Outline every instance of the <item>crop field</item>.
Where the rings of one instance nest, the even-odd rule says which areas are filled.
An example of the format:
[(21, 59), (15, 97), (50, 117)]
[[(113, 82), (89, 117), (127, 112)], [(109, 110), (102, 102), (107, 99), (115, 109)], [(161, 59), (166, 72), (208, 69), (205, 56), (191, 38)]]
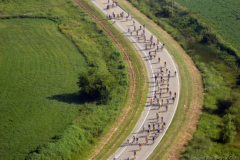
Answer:
[(202, 17), (207, 23), (209, 25), (215, 30), (223, 37), (225, 41), (229, 42), (232, 45), (240, 51), (240, 9), (239, 11), (240, 5), (240, 1), (238, 0), (210, 0), (212, 1), (206, 0), (176, 0), (179, 4), (191, 10), (192, 10), (193, 13), (198, 15)]
[(26, 153), (34, 149), (40, 144), (47, 142), (51, 138), (63, 130), (75, 119), (79, 112), (80, 105), (72, 103), (64, 103), (53, 98), (54, 96), (69, 93), (74, 93), (79, 90), (76, 84), (78, 73), (86, 67), (86, 61), (74, 45), (57, 30), (57, 25), (48, 20), (15, 19), (9, 20), (0, 20), (0, 57), (1, 55), (0, 64), (0, 84), (1, 88), (0, 97), (1, 101), (0, 114), (1, 119), (0, 132), (1, 149), (0, 147), (1, 159), (24, 159)]
[[(121, 54), (113, 43), (88, 15), (80, 10), (78, 6), (71, 1), (59, 0), (41, 0), (37, 1), (33, 0), (10, 0), (4, 1), (0, 0), (0, 72), (1, 74), (0, 81), (0, 159), (8, 160), (15, 159), (81, 159), (92, 152), (88, 151), (92, 149), (96, 142), (112, 123), (119, 114), (124, 105), (128, 87), (128, 76)], [(96, 68), (108, 75), (110, 75), (116, 85), (112, 92), (113, 96), (107, 103), (103, 104), (96, 101), (83, 101), (84, 97), (79, 97), (79, 87), (77, 83), (79, 82), (79, 74), (90, 68)]]

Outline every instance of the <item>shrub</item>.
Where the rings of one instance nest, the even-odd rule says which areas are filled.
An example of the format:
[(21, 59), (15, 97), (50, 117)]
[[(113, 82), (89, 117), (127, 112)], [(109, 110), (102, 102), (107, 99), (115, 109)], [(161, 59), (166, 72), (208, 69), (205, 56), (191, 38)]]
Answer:
[(222, 114), (226, 112), (226, 110), (228, 110), (232, 105), (233, 104), (231, 100), (227, 99), (218, 99), (217, 101), (218, 113), (222, 115)]
[(235, 117), (235, 116), (232, 115), (228, 113), (229, 114), (226, 114), (223, 118), (223, 124), (222, 131), (221, 140), (224, 142), (233, 142), (234, 138), (236, 134), (236, 128), (233, 121)]
[(57, 140), (55, 137), (52, 142), (46, 143), (40, 146), (26, 157), (26, 160), (46, 159), (74, 159), (73, 157), (80, 154), (81, 153), (83, 149), (88, 147), (88, 143), (89, 135), (82, 129), (77, 126), (73, 125), (70, 125), (64, 132), (62, 135), (57, 136)]
[(106, 102), (110, 97), (111, 99), (111, 93), (114, 88), (116, 84), (114, 77), (108, 72), (105, 70), (100, 70), (95, 68), (91, 68), (87, 70), (89, 71), (84, 71), (81, 73), (80, 73), (78, 85), (80, 89), (79, 93), (81, 98), (83, 97), (85, 101), (86, 100), (90, 100), (92, 101), (99, 100), (102, 102)]
[(202, 37), (201, 43), (208, 44), (216, 44), (218, 41), (217, 36), (214, 34), (210, 32), (206, 31), (203, 33), (203, 39)]
[(163, 7), (162, 10), (158, 10), (155, 14), (155, 16), (161, 18), (161, 17), (166, 18), (168, 18), (172, 16), (172, 15), (171, 11), (169, 7)]
[(240, 115), (239, 117), (240, 113), (240, 100), (238, 100), (235, 102), (234, 103), (229, 109), (229, 113), (233, 115), (235, 115), (234, 119), (235, 127), (236, 125), (236, 129), (239, 133), (240, 129)]
[(212, 146), (212, 143), (210, 139), (202, 135), (196, 134), (193, 139), (190, 143), (189, 147), (188, 147), (186, 152), (184, 154), (181, 159), (192, 159), (192, 157), (197, 156), (195, 157), (200, 157), (207, 156)]

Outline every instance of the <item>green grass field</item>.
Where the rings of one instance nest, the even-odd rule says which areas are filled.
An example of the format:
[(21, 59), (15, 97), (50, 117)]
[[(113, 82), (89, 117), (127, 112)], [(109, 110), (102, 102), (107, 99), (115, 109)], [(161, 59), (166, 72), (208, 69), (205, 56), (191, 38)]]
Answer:
[(1, 159), (24, 159), (27, 153), (36, 149), (39, 145), (47, 142), (53, 137), (63, 131), (78, 115), (81, 105), (74, 103), (65, 103), (51, 97), (58, 95), (76, 93), (78, 90), (77, 81), (77, 77), (80, 71), (86, 68), (87, 64), (83, 56), (78, 51), (76, 47), (65, 37), (59, 32), (56, 24), (48, 20), (30, 19), (12, 19), (10, 20), (0, 20), (0, 69), (0, 84), (1, 88), (0, 97), (1, 101), (0, 114), (0, 119), (1, 123), (0, 128), (0, 136), (1, 148), (0, 146)]
[(226, 41), (233, 45), (234, 47), (238, 49), (239, 52), (240, 48), (240, 12), (239, 7), (240, 9), (240, 1), (238, 0), (211, 0), (213, 1), (205, 0), (176, 0), (179, 4), (191, 10), (195, 14), (199, 16), (204, 19), (204, 21), (220, 34), (224, 39)]
[[(94, 147), (97, 142), (117, 118), (124, 106), (128, 88), (128, 76), (126, 67), (120, 52), (114, 44), (89, 16), (80, 10), (78, 6), (71, 1), (59, 0), (41, 0), (37, 1), (33, 0), (10, 0), (8, 1), (0, 1), (0, 71), (1, 75), (0, 80), (0, 85), (1, 89), (0, 94), (0, 144), (0, 159), (8, 160), (15, 159), (81, 159), (87, 155), (91, 154), (90, 150)], [(96, 101), (83, 103), (79, 99), (78, 94), (79, 88), (77, 84), (80, 71), (94, 67), (114, 77), (114, 81), (117, 85), (113, 91), (113, 98), (106, 104), (100, 104)]]

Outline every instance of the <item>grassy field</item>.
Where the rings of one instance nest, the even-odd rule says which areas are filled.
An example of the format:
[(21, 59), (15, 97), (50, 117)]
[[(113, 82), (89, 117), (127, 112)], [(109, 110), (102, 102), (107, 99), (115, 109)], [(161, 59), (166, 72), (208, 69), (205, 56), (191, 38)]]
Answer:
[[(11, 0), (7, 1), (0, 1), (0, 22), (1, 34), (0, 41), (1, 67), (0, 71), (2, 76), (0, 78), (1, 91), (0, 94), (1, 126), (0, 151), (1, 159), (81, 159), (92, 153), (88, 151), (93, 148), (98, 141), (106, 132), (121, 112), (125, 103), (128, 85), (128, 80), (127, 69), (120, 52), (114, 44), (87, 14), (81, 11), (78, 6), (71, 1), (59, 0), (52, 1), (42, 0), (38, 1), (30, 0), (26, 0), (18, 1)], [(113, 91), (114, 95), (112, 99), (106, 104), (101, 104), (97, 102), (90, 102), (84, 103), (79, 100), (78, 93), (79, 89), (77, 85), (79, 72), (93, 67), (112, 75), (118, 85)]]
[(240, 4), (239, 0), (214, 0), (210, 1), (206, 0), (197, 0), (193, 1), (189, 0), (176, 0), (179, 4), (193, 11), (192, 12), (192, 13), (197, 15), (204, 19), (205, 22), (215, 30), (222, 36), (224, 40), (228, 42), (236, 48), (238, 49), (238, 52), (240, 52), (240, 12), (239, 7), (240, 9)]
[(1, 123), (0, 128), (1, 132), (0, 135), (1, 147), (0, 151), (1, 155), (1, 159), (24, 159), (27, 153), (36, 149), (39, 145), (47, 142), (57, 134), (61, 132), (78, 116), (81, 105), (74, 103), (65, 103), (52, 98), (57, 95), (75, 93), (79, 90), (76, 84), (79, 71), (84, 70), (87, 65), (84, 57), (80, 54), (75, 46), (65, 37), (59, 32), (56, 24), (51, 21), (42, 19), (11, 19), (9, 20), (0, 20), (0, 54), (1, 58), (0, 67), (0, 84), (1, 88), (0, 97), (1, 101), (0, 114)]

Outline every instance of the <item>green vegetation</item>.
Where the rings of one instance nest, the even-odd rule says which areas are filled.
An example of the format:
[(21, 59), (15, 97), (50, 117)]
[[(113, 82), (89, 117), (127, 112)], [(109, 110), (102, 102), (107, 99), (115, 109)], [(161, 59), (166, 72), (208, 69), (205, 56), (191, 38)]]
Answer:
[(221, 139), (225, 142), (230, 143), (228, 142), (233, 142), (234, 139), (236, 135), (236, 127), (234, 123), (235, 117), (228, 113), (229, 114), (224, 115), (223, 119), (223, 123), (224, 125), (222, 127)]
[(217, 31), (217, 33), (221, 35), (225, 40), (231, 44), (240, 51), (240, 27), (239, 29), (240, 23), (240, 4), (238, 0), (215, 0), (211, 1), (205, 0), (197, 0), (193, 1), (189, 0), (176, 0), (179, 4), (189, 9), (191, 9), (192, 13), (198, 15), (196, 16), (200, 17), (212, 28)]
[[(1, 158), (6, 159), (76, 159), (91, 154), (89, 152), (118, 116), (124, 105), (127, 93), (128, 83), (128, 76), (121, 54), (102, 30), (97, 27), (96, 23), (92, 21), (88, 15), (80, 10), (78, 6), (71, 1), (57, 0), (48, 1), (44, 0), (35, 1), (33, 0), (0, 0), (0, 35), (1, 75), (0, 82), (1, 86), (0, 99), (1, 120), (0, 129), (1, 127), (0, 139), (1, 145), (0, 150)], [(79, 96), (78, 91), (79, 74), (91, 69), (95, 69), (109, 76), (104, 78), (109, 80), (115, 87), (111, 89), (111, 98), (105, 103), (98, 103), (98, 101), (85, 99)]]
[(111, 94), (114, 89), (116, 86), (114, 78), (111, 74), (103, 72), (100, 71), (94, 68), (95, 69), (90, 69), (81, 73), (80, 74), (79, 80), (78, 84), (80, 88), (80, 98), (84, 96), (84, 100), (88, 100), (92, 101), (93, 100), (97, 100), (105, 103), (110, 99), (112, 98)]
[(222, 61), (216, 58), (212, 57), (208, 57), (210, 62), (204, 60), (206, 58), (203, 52), (213, 55), (215, 54), (210, 52), (206, 52), (212, 49), (205, 46), (201, 46), (200, 48), (204, 47), (206, 49), (202, 49), (202, 52), (198, 51), (198, 53), (192, 53), (191, 55), (199, 69), (202, 73), (204, 84), (205, 94), (204, 107), (204, 111), (201, 117), (200, 121), (198, 125), (198, 129), (190, 143), (186, 151), (183, 155), (182, 159), (188, 159), (193, 156), (216, 156), (220, 157), (227, 156), (240, 156), (239, 147), (240, 142), (236, 134), (236, 127), (239, 128), (239, 117), (240, 111), (239, 100), (240, 94), (239, 96), (240, 87), (236, 83), (237, 76), (240, 74), (239, 71), (233, 69), (228, 66), (224, 65)]
[(78, 91), (77, 83), (77, 77), (80, 71), (87, 67), (86, 62), (75, 46), (57, 30), (57, 25), (49, 20), (39, 19), (11, 19), (9, 20), (0, 20), (0, 69), (1, 76), (0, 81), (1, 90), (0, 95), (1, 102), (0, 109), (0, 122), (0, 140), (1, 144), (0, 151), (2, 159), (24, 159), (27, 153), (35, 149), (39, 145), (47, 142), (57, 134), (61, 133), (76, 117), (79, 113), (81, 106), (75, 103), (64, 103), (52, 97), (63, 94), (69, 95)]
[[(233, 48), (221, 40), (211, 29), (188, 10), (176, 7), (174, 9), (174, 14), (171, 13), (171, 2), (163, 0), (162, 1), (152, 0), (127, 0), (130, 2), (147, 16), (163, 28), (174, 37), (193, 59), (196, 65), (201, 72), (203, 79), (205, 93), (204, 108), (198, 127), (198, 129), (182, 157), (184, 159), (188, 159), (193, 156), (217, 156), (221, 157), (226, 156), (235, 156), (240, 157), (239, 145), (240, 143), (239, 135), (240, 131), (239, 116), (240, 107), (239, 103), (240, 93), (239, 79), (240, 75), (239, 66), (239, 56), (234, 48)], [(159, 159), (162, 156), (158, 156)]]
[(174, 14), (172, 16), (171, 7), (171, 2), (167, 0), (160, 0), (162, 1), (154, 0), (127, 0), (130, 2), (137, 8), (156, 23), (173, 36), (174, 39), (178, 41), (181, 46), (188, 52), (188, 50), (195, 50), (194, 46), (196, 46), (191, 44), (199, 43), (202, 44), (211, 45), (215, 47), (215, 53), (226, 63), (232, 67), (237, 68), (240, 64), (239, 56), (237, 52), (233, 47), (226, 43), (221, 40), (218, 35), (215, 34), (207, 25), (191, 14), (191, 12), (185, 9), (177, 8), (174, 10)]

